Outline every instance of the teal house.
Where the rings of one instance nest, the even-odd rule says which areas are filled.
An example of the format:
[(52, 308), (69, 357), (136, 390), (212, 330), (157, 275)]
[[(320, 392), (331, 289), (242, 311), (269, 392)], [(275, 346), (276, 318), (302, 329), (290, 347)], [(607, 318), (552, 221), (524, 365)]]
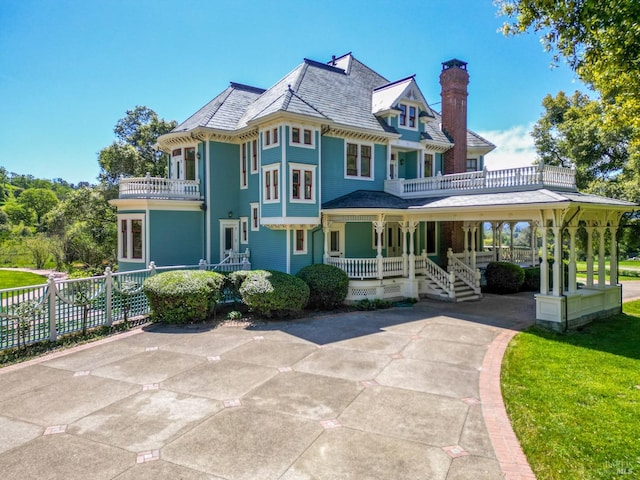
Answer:
[[(429, 106), (413, 76), (395, 80), (386, 78), (348, 53), (325, 62), (306, 59), (267, 90), (235, 82), (172, 131), (158, 139), (158, 149), (168, 157), (169, 178), (122, 178), (119, 198), (112, 201), (118, 208), (118, 255), (120, 270), (143, 269), (151, 260), (157, 265), (193, 265), (202, 260), (211, 265), (242, 259), (254, 269), (272, 269), (293, 273), (310, 264), (327, 263), (345, 270), (351, 279), (347, 300), (428, 296), (455, 301), (480, 298), (480, 269), (492, 260), (510, 261), (523, 265), (542, 265), (544, 279), (553, 276), (552, 285), (543, 280), (537, 300), (539, 322), (559, 323), (569, 318), (572, 325), (620, 307), (619, 286), (615, 278), (605, 285), (603, 274), (594, 282), (596, 268), (604, 268), (605, 255), (615, 257), (615, 234), (621, 214), (634, 208), (633, 204), (577, 192), (574, 170), (544, 165), (493, 171), (485, 169), (485, 158), (496, 146), (467, 128), (467, 63), (455, 59), (442, 63), (440, 113)], [(589, 236), (590, 269), (586, 288), (576, 288), (576, 230), (585, 228)], [(502, 245), (500, 231), (526, 221), (532, 228), (529, 248)], [(561, 244), (570, 250), (568, 283), (560, 281), (560, 262), (550, 265), (546, 258), (562, 258)], [(493, 241), (486, 243), (484, 231), (493, 231)]]

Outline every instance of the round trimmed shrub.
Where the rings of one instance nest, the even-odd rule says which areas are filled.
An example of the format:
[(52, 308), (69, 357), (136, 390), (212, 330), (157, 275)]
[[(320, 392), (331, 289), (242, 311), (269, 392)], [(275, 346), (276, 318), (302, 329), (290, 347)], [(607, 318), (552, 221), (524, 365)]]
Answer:
[(492, 293), (504, 294), (515, 293), (519, 291), (524, 281), (525, 275), (524, 271), (520, 266), (507, 262), (492, 262), (487, 265), (485, 274), (487, 282), (487, 287)]
[(215, 272), (195, 270), (178, 270), (160, 273), (145, 280), (143, 290), (148, 299), (152, 312), (153, 321), (161, 321), (174, 324), (181, 324), (205, 320), (214, 312), (217, 305), (223, 298), (224, 278), (222, 274)]
[(523, 283), (520, 291), (540, 291), (540, 284), (541, 274), (540, 267), (529, 267), (523, 269), (525, 274)]
[(347, 273), (335, 266), (322, 264), (314, 264), (303, 268), (297, 274), (309, 287), (310, 291), (309, 302), (309, 307), (316, 308), (322, 310), (331, 310), (341, 305), (346, 297), (348, 290), (349, 279)]
[(295, 316), (300, 314), (307, 304), (309, 299), (309, 288), (305, 282), (298, 277), (277, 271), (256, 270), (248, 272), (239, 289), (242, 300), (251, 310), (265, 317), (282, 317), (291, 315)]

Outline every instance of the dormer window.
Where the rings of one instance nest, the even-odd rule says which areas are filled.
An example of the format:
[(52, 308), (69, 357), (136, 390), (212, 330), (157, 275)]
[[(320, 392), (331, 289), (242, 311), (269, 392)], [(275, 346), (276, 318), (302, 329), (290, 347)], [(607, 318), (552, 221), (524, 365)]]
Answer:
[(416, 106), (404, 104), (399, 104), (398, 107), (400, 111), (398, 125), (402, 127), (409, 129), (417, 129), (417, 118), (418, 110)]

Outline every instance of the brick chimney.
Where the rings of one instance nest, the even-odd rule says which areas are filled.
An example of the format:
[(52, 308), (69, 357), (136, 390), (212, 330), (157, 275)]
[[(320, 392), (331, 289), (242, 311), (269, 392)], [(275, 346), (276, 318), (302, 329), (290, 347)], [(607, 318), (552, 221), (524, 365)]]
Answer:
[(442, 70), (440, 77), (442, 106), (442, 128), (453, 140), (455, 146), (444, 154), (444, 174), (461, 173), (466, 171), (467, 143), (467, 103), (469, 76), (467, 70), (467, 63), (456, 59), (442, 63)]

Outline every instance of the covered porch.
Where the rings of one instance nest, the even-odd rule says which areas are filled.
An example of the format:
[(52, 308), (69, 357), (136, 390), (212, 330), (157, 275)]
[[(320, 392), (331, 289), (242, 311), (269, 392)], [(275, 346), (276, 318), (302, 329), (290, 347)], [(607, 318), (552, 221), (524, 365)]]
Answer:
[[(621, 307), (621, 290), (616, 277), (616, 234), (621, 215), (635, 206), (631, 203), (574, 192), (556, 192), (543, 189), (531, 191), (504, 192), (402, 200), (383, 192), (357, 192), (324, 205), (323, 212), (324, 263), (336, 266), (348, 274), (350, 282), (347, 300), (411, 298), (428, 297), (451, 301), (481, 299), (481, 270), (491, 261), (507, 261), (527, 267), (540, 266), (540, 291), (535, 295), (537, 323), (555, 330), (576, 328), (594, 319), (619, 312)], [(513, 243), (514, 227), (521, 222), (527, 222), (530, 239), (527, 245)], [(585, 284), (578, 283), (576, 263), (579, 253), (588, 261)], [(611, 277), (605, 280), (605, 262), (611, 257)], [(485, 242), (483, 225), (491, 225), (491, 240)], [(450, 230), (458, 232), (458, 241), (452, 243)], [(367, 255), (358, 254), (365, 246), (374, 251)], [(346, 208), (356, 204), (361, 208)]]

